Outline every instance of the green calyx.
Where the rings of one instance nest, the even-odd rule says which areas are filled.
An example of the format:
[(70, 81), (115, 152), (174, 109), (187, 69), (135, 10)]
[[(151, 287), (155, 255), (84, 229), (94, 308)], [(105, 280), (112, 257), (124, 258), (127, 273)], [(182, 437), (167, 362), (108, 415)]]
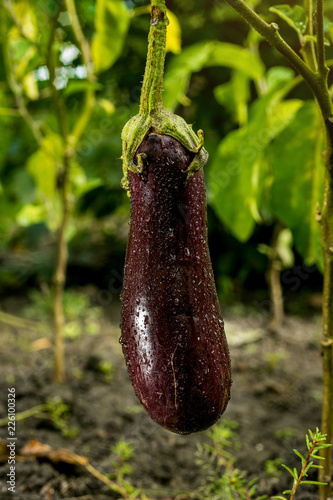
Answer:
[(151, 134), (168, 135), (176, 139), (189, 151), (195, 154), (193, 159), (187, 170), (187, 183), (197, 170), (203, 167), (209, 156), (203, 145), (204, 141), (202, 129), (198, 131), (198, 135), (194, 132), (191, 126), (187, 124), (183, 118), (166, 110), (163, 105), (162, 98), (166, 33), (168, 22), (165, 4), (165, 0), (151, 0), (151, 24), (148, 41), (148, 53), (141, 95), (139, 114), (131, 118), (124, 127), (122, 133), (122, 147), (123, 173), (122, 186), (128, 190), (128, 170), (141, 174), (143, 168), (143, 158), (138, 158), (137, 165), (134, 161), (136, 152), (147, 135)]

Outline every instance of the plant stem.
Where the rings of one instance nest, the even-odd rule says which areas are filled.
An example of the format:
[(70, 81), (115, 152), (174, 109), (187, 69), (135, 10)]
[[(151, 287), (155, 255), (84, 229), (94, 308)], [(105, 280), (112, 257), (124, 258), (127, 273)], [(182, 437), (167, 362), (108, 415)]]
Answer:
[(71, 20), (71, 26), (75, 37), (81, 50), (82, 54), (82, 58), (87, 71), (87, 79), (90, 81), (95, 81), (95, 77), (92, 68), (92, 63), (91, 59), (90, 46), (88, 41), (85, 37), (83, 33), (77, 13), (75, 4), (75, 0), (65, 0), (65, 5)]
[(279, 28), (276, 23), (268, 24), (259, 16), (242, 0), (225, 0), (235, 11), (239, 13), (247, 23), (267, 40), (273, 47), (277, 49), (302, 76), (311, 89), (320, 107), (324, 119), (330, 117), (332, 113), (331, 103), (327, 87), (320, 74), (313, 72), (301, 58), (285, 41), (278, 32)]
[(23, 318), (4, 312), (0, 310), (0, 322), (19, 328), (35, 331), (44, 334), (48, 331), (48, 327), (42, 323), (27, 319)]
[(56, 252), (56, 262), (53, 279), (53, 315), (55, 332), (54, 333), (54, 346), (55, 358), (54, 377), (56, 382), (62, 383), (65, 377), (64, 358), (64, 334), (65, 318), (63, 306), (63, 294), (65, 285), (68, 256), (68, 247), (66, 237), (66, 229), (70, 214), (69, 201), (69, 196), (68, 192), (70, 160), (69, 156), (65, 152), (64, 159), (60, 191), (61, 190), (62, 215), (61, 222), (58, 230)]
[(162, 97), (165, 54), (165, 47), (167, 26), (168, 22), (166, 13), (165, 0), (151, 0), (151, 23), (148, 40), (149, 44), (145, 71), (141, 94), (139, 114), (148, 116), (157, 111), (163, 107)]
[[(332, 444), (333, 436), (333, 339), (333, 236), (332, 232), (333, 210), (333, 177), (332, 150), (326, 150), (326, 171), (320, 223), (321, 229), (321, 235), (324, 264), (323, 303), (322, 309), (323, 317), (322, 353), (323, 357), (323, 398), (322, 421), (322, 432), (327, 435), (327, 442)], [(331, 489), (331, 477), (332, 451), (328, 448), (321, 450), (321, 455), (326, 459), (323, 463), (323, 468), (319, 472), (319, 480), (329, 483), (326, 486), (320, 486), (320, 499), (325, 500), (330, 497)], [(331, 137), (330, 144), (331, 149), (333, 141)]]
[(318, 70), (321, 76), (326, 80), (328, 75), (328, 69), (325, 63), (325, 55), (324, 32), (324, 17), (323, 4), (323, 0), (317, 0), (316, 19), (317, 41), (317, 48), (318, 66)]
[[(303, 45), (301, 49), (301, 52), (306, 63), (312, 71), (317, 71), (317, 62), (315, 48), (314, 43), (312, 40), (303, 42)], [(313, 0), (304, 0), (304, 7), (305, 13), (308, 18), (308, 24), (304, 34), (312, 37), (314, 33), (313, 32)]]
[[(66, 7), (71, 19), (73, 32), (76, 39), (81, 50), (83, 62), (86, 68), (87, 74), (87, 80), (92, 83), (96, 81), (96, 77), (93, 72), (91, 54), (89, 42), (84, 35), (79, 21), (74, 0), (65, 0)], [(79, 141), (92, 114), (95, 104), (95, 92), (93, 88), (88, 88), (85, 93), (85, 98), (83, 110), (76, 123), (73, 129), (68, 136), (68, 142), (69, 154), (73, 155)]]
[[(83, 109), (72, 131), (68, 133), (66, 110), (62, 97), (53, 84), (53, 94), (55, 106), (57, 108), (58, 116), (59, 128), (64, 140), (65, 148), (59, 188), (60, 192), (62, 207), (62, 213), (60, 225), (58, 229), (56, 253), (56, 262), (53, 280), (53, 313), (55, 333), (54, 338), (55, 362), (54, 377), (57, 382), (63, 382), (65, 377), (64, 356), (64, 336), (65, 318), (63, 306), (63, 296), (65, 285), (68, 260), (68, 245), (66, 237), (66, 232), (71, 213), (70, 192), (70, 180), (69, 176), (72, 158), (75, 156), (78, 143), (92, 114), (95, 103), (95, 90), (90, 88), (86, 91)], [(64, 0), (71, 19), (73, 32), (80, 47), (84, 64), (86, 68), (88, 81), (95, 82), (95, 76), (92, 71), (90, 48), (89, 44), (83, 33), (78, 17), (74, 0)], [(50, 57), (50, 75), (54, 73), (52, 61), (52, 57)], [(49, 54), (52, 49), (52, 42), (49, 48)]]
[[(321, 241), (324, 265), (323, 302), (323, 329), (322, 340), (324, 393), (323, 398), (322, 432), (327, 435), (327, 442), (332, 444), (333, 436), (333, 290), (333, 158), (333, 108), (327, 84), (328, 70), (325, 60), (324, 33), (324, 23), (323, 0), (317, 0), (316, 22), (318, 71), (316, 72), (309, 68), (305, 63), (281, 37), (278, 32), (278, 27), (274, 23), (269, 25), (262, 19), (242, 0), (225, 0), (229, 5), (242, 16), (249, 25), (257, 31), (288, 60), (304, 79), (311, 89), (320, 108), (325, 128), (325, 141), (326, 145), (325, 158), (325, 173), (324, 188), (320, 220), (321, 232)], [(327, 486), (320, 486), (320, 500), (326, 500), (330, 497), (332, 473), (331, 469), (332, 457), (332, 452), (330, 448), (321, 449), (321, 454), (325, 460), (319, 474), (320, 481), (328, 482)], [(308, 14), (310, 8), (308, 4)]]
[[(48, 404), (42, 404), (23, 411), (15, 414), (15, 420), (16, 422), (21, 421), (34, 416), (38, 416), (47, 410), (49, 406)], [(8, 424), (8, 417), (3, 417), (5, 418), (0, 419), (0, 427)]]
[(293, 500), (296, 492), (301, 483), (302, 480), (304, 475), (304, 471), (305, 471), (311, 457), (311, 455), (314, 451), (318, 443), (319, 442), (315, 441), (312, 444), (311, 448), (310, 448), (307, 456), (300, 472), (296, 483), (293, 488), (291, 493), (290, 500)]
[(283, 229), (282, 223), (277, 222), (274, 227), (273, 233), (270, 245), (272, 252), (269, 260), (268, 279), (272, 316), (270, 323), (270, 328), (276, 328), (281, 326), (284, 318), (284, 307), (283, 292), (281, 282), (281, 261), (278, 255), (277, 248), (279, 235)]

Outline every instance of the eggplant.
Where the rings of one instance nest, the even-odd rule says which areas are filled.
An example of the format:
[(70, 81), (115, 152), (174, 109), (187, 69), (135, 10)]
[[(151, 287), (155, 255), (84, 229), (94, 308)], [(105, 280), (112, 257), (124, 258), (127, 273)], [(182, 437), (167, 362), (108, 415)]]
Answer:
[(207, 219), (205, 185), (202, 169), (197, 170), (190, 178), (187, 173), (195, 154), (188, 150), (174, 137), (151, 130), (138, 147), (134, 159), (134, 165), (140, 165), (140, 169), (127, 171), (131, 208), (130, 229), (125, 264), (121, 316), (121, 343), (129, 375), (139, 401), (153, 420), (163, 427), (175, 433), (186, 434), (203, 430), (215, 423), (224, 411), (230, 397), (231, 375), (229, 352), (214, 280), (207, 239)]

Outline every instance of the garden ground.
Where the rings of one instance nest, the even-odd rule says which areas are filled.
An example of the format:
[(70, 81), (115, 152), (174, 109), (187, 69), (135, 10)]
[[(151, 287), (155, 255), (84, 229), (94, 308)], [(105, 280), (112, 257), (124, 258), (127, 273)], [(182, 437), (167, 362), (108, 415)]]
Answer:
[[(52, 383), (52, 350), (46, 335), (24, 328), (1, 323), (0, 386), (0, 419), (7, 414), (7, 387), (15, 387), (17, 413), (45, 404), (48, 398), (55, 398), (53, 410), (44, 411), (18, 422), (16, 428), (16, 494), (8, 492), (6, 482), (9, 471), (5, 442), (1, 441), (2, 459), (0, 463), (0, 495), (2, 499), (29, 500), (51, 500), (62, 499), (101, 500), (121, 497), (85, 468), (85, 457), (96, 470), (104, 474), (114, 474), (116, 457), (110, 449), (120, 442), (127, 442), (133, 448), (133, 455), (128, 461), (133, 471), (126, 478), (134, 486), (141, 489), (149, 498), (162, 499), (186, 498), (190, 492), (192, 500), (203, 498), (203, 487), (208, 480), (207, 470), (199, 464), (198, 445), (212, 442), (207, 432), (183, 436), (170, 433), (151, 421), (138, 404), (127, 375), (118, 339), (120, 309), (119, 302), (114, 300), (103, 312), (99, 320), (99, 332), (92, 335), (83, 331), (78, 338), (66, 340), (66, 381), (62, 386)], [(232, 359), (233, 381), (231, 400), (221, 422), (228, 418), (238, 423), (237, 433), (241, 447), (232, 451), (236, 458), (235, 467), (245, 472), (248, 478), (259, 477), (257, 494), (281, 494), (284, 488), (291, 488), (291, 478), (278, 462), (278, 458), (291, 467), (299, 466), (299, 460), (293, 453), (293, 447), (305, 453), (305, 432), (320, 426), (321, 410), (321, 397), (320, 316), (315, 313), (305, 319), (287, 317), (283, 326), (275, 331), (268, 329), (268, 316), (257, 310), (240, 307), (224, 311), (225, 325)], [(2, 311), (18, 314), (26, 300), (10, 298), (2, 301)], [(37, 458), (32, 445), (42, 450), (66, 449), (80, 456), (73, 461), (73, 455), (62, 452), (60, 461), (48, 452)], [(304, 486), (297, 499), (318, 499), (311, 486)], [(8, 437), (6, 425), (0, 428), (0, 436), (4, 441)], [(68, 415), (61, 413), (61, 403), (68, 405)], [(30, 456), (23, 457), (24, 447)]]

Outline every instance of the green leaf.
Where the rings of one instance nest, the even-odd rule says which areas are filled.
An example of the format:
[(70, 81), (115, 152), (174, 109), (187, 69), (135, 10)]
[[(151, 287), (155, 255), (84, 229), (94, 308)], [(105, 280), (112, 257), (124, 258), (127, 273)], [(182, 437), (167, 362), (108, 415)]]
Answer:
[(322, 485), (327, 485), (327, 483), (323, 482), (316, 481), (312, 480), (303, 480), (305, 481), (301, 481), (300, 484), (305, 484)]
[(295, 257), (292, 249), (293, 243), (292, 233), (288, 228), (284, 228), (279, 234), (277, 242), (277, 246), (276, 250), (284, 268), (292, 268), (294, 264)]
[(103, 85), (97, 82), (90, 82), (87, 80), (71, 79), (64, 90), (64, 95), (67, 96), (77, 93), (86, 91), (88, 89), (100, 90), (103, 89)]
[(311, 446), (311, 445), (308, 435), (306, 434), (305, 438), (306, 436), (306, 442), (308, 450), (310, 450)]
[(305, 462), (305, 458), (298, 450), (294, 449), (293, 448), (294, 453), (301, 459), (302, 463), (302, 466)]
[(123, 48), (124, 40), (128, 30), (130, 17), (128, 9), (122, 0), (97, 0), (96, 6), (95, 23), (95, 28), (96, 32), (93, 38), (91, 50), (95, 73), (99, 73), (110, 68), (118, 58)]
[(167, 29), (166, 42), (166, 51), (169, 51), (175, 54), (181, 53), (181, 28), (177, 17), (174, 13), (167, 9), (167, 15), (169, 22)]
[(283, 467), (290, 473), (293, 478), (294, 478), (294, 473), (289, 467), (284, 464), (281, 464), (282, 466)]
[(265, 151), (269, 143), (284, 127), (288, 125), (302, 103), (293, 101), (293, 105), (289, 108), (290, 116), (287, 120), (286, 109), (280, 116), (281, 100), (289, 87), (289, 82), (279, 81), (269, 93), (256, 101), (250, 108), (248, 125), (230, 133), (223, 139), (219, 145), (208, 173), (209, 201), (224, 224), (229, 228), (233, 235), (241, 241), (246, 241), (251, 235), (255, 226), (255, 222), (261, 222), (260, 208), (264, 194), (264, 188), (269, 175)]
[(163, 97), (164, 105), (170, 110), (174, 109), (178, 102), (184, 103), (184, 98), (187, 91), (192, 73), (200, 71), (202, 68), (210, 66), (224, 66), (239, 70), (252, 79), (259, 79), (263, 76), (264, 70), (263, 64), (257, 55), (253, 54), (250, 50), (232, 44), (214, 41), (204, 41), (185, 48), (180, 54), (172, 58), (167, 68), (164, 80), (164, 92)]
[(27, 170), (33, 178), (38, 189), (44, 199), (51, 199), (54, 197), (56, 189), (56, 181), (58, 165), (62, 163), (63, 143), (61, 137), (56, 134), (50, 134), (43, 138), (41, 147), (27, 159), (26, 166)]
[(38, 36), (38, 31), (36, 19), (30, 0), (17, 0), (14, 2), (12, 2), (12, 7), (14, 14), (20, 25), (23, 33), (26, 38), (31, 41), (36, 41)]
[[(315, 35), (304, 35), (303, 38), (304, 41), (317, 43), (317, 36)], [(325, 36), (324, 38), (324, 45), (326, 46), (330, 46), (330, 42)]]
[(265, 76), (268, 89), (269, 90), (271, 90), (276, 84), (279, 81), (292, 79), (294, 76), (294, 71), (290, 68), (283, 66), (274, 66), (276, 67), (269, 68)]
[(281, 5), (277, 5), (269, 8), (270, 11), (276, 14), (285, 21), (295, 30), (301, 35), (305, 32), (307, 25), (308, 21), (308, 17), (306, 16), (304, 8), (299, 5), (292, 6), (285, 4)]
[(23, 227), (27, 226), (43, 221), (45, 216), (45, 208), (39, 204), (39, 206), (28, 204), (23, 206), (23, 207), (18, 213), (16, 217), (17, 222)]
[(322, 194), (324, 168), (322, 159), (323, 143), (322, 129), (315, 103), (311, 101), (301, 107), (292, 121), (268, 147), (267, 157), (273, 169), (274, 177), (272, 188), (271, 206), (274, 214), (288, 227), (292, 230), (296, 249), (309, 263), (317, 263), (322, 269), (322, 260), (319, 225), (316, 219), (316, 205), (321, 202)]
[(217, 101), (224, 106), (234, 115), (235, 119), (240, 125), (244, 125), (247, 121), (248, 109), (247, 104), (250, 97), (250, 84), (249, 77), (239, 70), (233, 70), (230, 81), (226, 83), (217, 86), (214, 90), (214, 94)]
[(311, 457), (318, 460), (325, 460), (325, 457), (320, 457), (322, 456), (317, 455), (314, 453), (310, 454)]

